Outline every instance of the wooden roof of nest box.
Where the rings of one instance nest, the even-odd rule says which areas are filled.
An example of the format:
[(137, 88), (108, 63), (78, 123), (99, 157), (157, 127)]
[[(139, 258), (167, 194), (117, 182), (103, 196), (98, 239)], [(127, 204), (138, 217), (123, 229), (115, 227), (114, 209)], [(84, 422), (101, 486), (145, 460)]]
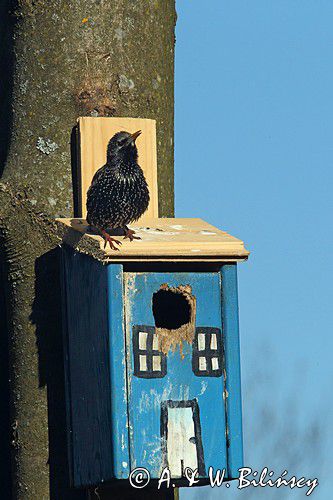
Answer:
[[(147, 119), (123, 118), (81, 117), (78, 121), (79, 142), (78, 157), (78, 185), (76, 191), (77, 197), (76, 201), (77, 211), (80, 217), (73, 219), (57, 219), (58, 223), (65, 226), (63, 241), (75, 248), (79, 248), (81, 242), (89, 243), (88, 247), (95, 248), (106, 262), (144, 261), (211, 261), (220, 262), (246, 260), (249, 254), (242, 241), (200, 219), (158, 218), (157, 164), (156, 147), (156, 124), (154, 120)], [(130, 225), (142, 239), (133, 241), (123, 240), (119, 251), (112, 250), (107, 246), (104, 250), (104, 239), (100, 236), (91, 231), (85, 220), (86, 210), (86, 194), (94, 174), (106, 162), (106, 151), (108, 142), (115, 133), (122, 130), (132, 132), (139, 129), (143, 130), (137, 141), (139, 156), (139, 163), (145, 174), (149, 187), (151, 199), (148, 210), (139, 221)]]

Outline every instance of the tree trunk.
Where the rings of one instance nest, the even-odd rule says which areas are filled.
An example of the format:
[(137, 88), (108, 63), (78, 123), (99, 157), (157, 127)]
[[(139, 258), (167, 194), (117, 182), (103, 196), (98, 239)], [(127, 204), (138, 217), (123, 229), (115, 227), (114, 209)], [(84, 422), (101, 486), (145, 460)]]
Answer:
[(2, 97), (0, 160), (8, 156), (2, 167), (4, 183), (0, 190), (0, 235), (4, 250), (2, 256), (8, 324), (11, 418), (12, 477), (13, 499), (65, 499), (83, 498), (81, 492), (72, 492), (68, 487), (64, 426), (61, 332), (57, 250), (59, 239), (54, 226), (48, 216), (73, 216), (70, 134), (78, 116), (125, 116), (153, 118), (157, 120), (157, 134), (160, 216), (173, 216), (173, 92), (175, 0), (94, 0), (17, 0), (6, 17), (6, 1), (1, 8), (4, 12), (0, 22), (0, 32), (7, 43), (1, 55), (6, 77), (1, 90)]

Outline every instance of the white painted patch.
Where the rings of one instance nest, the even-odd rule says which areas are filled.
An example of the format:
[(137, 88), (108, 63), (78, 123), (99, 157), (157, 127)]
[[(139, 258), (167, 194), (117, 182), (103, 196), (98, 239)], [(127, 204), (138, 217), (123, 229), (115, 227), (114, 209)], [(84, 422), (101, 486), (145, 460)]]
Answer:
[(159, 474), (161, 462), (160, 463), (161, 443), (161, 439), (160, 435), (155, 434), (151, 437), (151, 441), (147, 440), (145, 440), (147, 451), (148, 460), (147, 460), (152, 469), (151, 471), (150, 471), (152, 475), (155, 474)]
[(147, 371), (147, 359), (146, 355), (140, 355), (139, 358), (140, 371)]
[(190, 467), (193, 471), (198, 467), (196, 446), (194, 441), (195, 433), (192, 410), (192, 407), (178, 408), (172, 408), (168, 407), (168, 433), (167, 437), (168, 463), (170, 471), (172, 477), (182, 477), (182, 461), (183, 463), (183, 468)]
[(140, 330), (139, 335), (139, 349), (145, 350), (147, 347), (147, 341), (148, 333), (146, 332), (141, 332)]
[(201, 249), (191, 249), (191, 252), (201, 252)]
[[(175, 235), (180, 234), (175, 232), (155, 229), (149, 228), (137, 228), (137, 230), (139, 233), (141, 232), (152, 235), (157, 236), (171, 235)], [(138, 241), (140, 241), (139, 239)]]
[(153, 360), (152, 365), (153, 371), (161, 371), (161, 356), (159, 355), (157, 356), (153, 356)]
[(179, 231), (183, 229), (183, 226), (181, 225), (170, 225), (171, 228)]
[(205, 334), (201, 333), (199, 333), (198, 336), (198, 350), (204, 350), (205, 348)]
[[(163, 235), (172, 236), (177, 236), (178, 233), (177, 233), (170, 231), (163, 231)], [(161, 234), (160, 232), (157, 234)]]
[(172, 399), (174, 395), (177, 396), (175, 395), (177, 394), (172, 394), (176, 392), (176, 387), (175, 389), (171, 381), (169, 380), (167, 384), (163, 390), (162, 395), (160, 399), (160, 401), (163, 401), (168, 399)]
[(199, 358), (199, 370), (201, 371), (205, 371), (207, 367), (206, 358), (202, 356), (200, 357)]
[(218, 370), (219, 366), (218, 358), (216, 357), (215, 359), (215, 357), (211, 359), (212, 365), (212, 370)]
[(148, 394), (144, 391), (142, 391), (140, 400), (139, 401), (139, 413), (145, 413), (149, 412), (152, 408), (151, 400), (149, 394)]
[(200, 396), (204, 394), (208, 386), (208, 383), (204, 381), (201, 381), (201, 389), (199, 395)]
[(199, 232), (201, 233), (199, 234), (206, 235), (215, 235), (218, 233), (214, 232), (212, 232), (203, 230)]
[(214, 350), (218, 349), (217, 348), (217, 339), (216, 334), (212, 334), (211, 337), (211, 341), (210, 348)]
[(172, 399), (175, 395), (175, 399), (180, 400), (188, 400), (189, 398), (189, 387), (190, 386), (181, 384), (178, 389), (178, 396), (176, 392), (176, 394), (172, 396)]
[[(174, 392), (172, 383), (169, 380), (163, 390), (162, 394), (161, 394), (157, 391), (154, 389), (150, 389), (150, 393), (152, 400), (155, 411), (156, 410), (160, 411), (161, 401), (163, 401), (174, 398), (177, 398), (177, 394), (173, 394), (173, 391)], [(183, 398), (178, 398), (181, 399)]]
[(152, 346), (153, 350), (158, 350), (159, 348), (159, 340), (157, 335), (155, 335), (157, 334), (153, 335), (153, 342)]

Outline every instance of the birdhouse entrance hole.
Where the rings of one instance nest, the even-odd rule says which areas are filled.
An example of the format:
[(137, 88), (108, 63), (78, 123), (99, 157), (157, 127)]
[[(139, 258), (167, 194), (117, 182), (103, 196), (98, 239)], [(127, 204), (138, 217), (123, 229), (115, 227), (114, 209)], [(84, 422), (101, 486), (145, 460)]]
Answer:
[(167, 288), (168, 289), (161, 289), (153, 294), (153, 313), (156, 327), (170, 329), (177, 329), (183, 325), (190, 322), (191, 312), (191, 308), (189, 302), (183, 294)]
[(158, 291), (153, 294), (152, 301), (152, 309), (155, 322), (156, 332), (160, 339), (162, 350), (166, 355), (171, 348), (174, 352), (178, 345), (182, 354), (183, 341), (192, 343), (194, 337), (195, 323), (196, 299), (192, 294), (192, 290), (190, 285), (175, 287), (170, 287), (166, 284), (163, 284)]

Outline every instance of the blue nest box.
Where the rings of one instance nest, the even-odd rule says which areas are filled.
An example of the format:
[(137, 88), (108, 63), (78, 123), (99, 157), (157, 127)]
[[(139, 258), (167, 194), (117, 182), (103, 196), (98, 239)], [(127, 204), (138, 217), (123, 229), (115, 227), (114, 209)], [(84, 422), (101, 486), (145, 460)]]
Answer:
[[(238, 477), (238, 468), (243, 466), (240, 367), (237, 288), (237, 262), (247, 259), (248, 253), (241, 241), (199, 219), (160, 219), (150, 213), (148, 217), (131, 226), (142, 239), (131, 242), (124, 241), (119, 253), (106, 248), (101, 237), (90, 233), (84, 219), (58, 219), (65, 228), (63, 251), (63, 292), (68, 431), (71, 474), (73, 486), (90, 486), (117, 479), (127, 479), (133, 469), (146, 468), (152, 478), (158, 478), (167, 466), (175, 483), (183, 478), (188, 467), (201, 478), (208, 478), (209, 468), (226, 470), (226, 479)], [(152, 120), (133, 120), (133, 125), (119, 126), (118, 118), (116, 130), (144, 128), (142, 122), (149, 122), (155, 132)], [(109, 138), (113, 131), (104, 134)]]

